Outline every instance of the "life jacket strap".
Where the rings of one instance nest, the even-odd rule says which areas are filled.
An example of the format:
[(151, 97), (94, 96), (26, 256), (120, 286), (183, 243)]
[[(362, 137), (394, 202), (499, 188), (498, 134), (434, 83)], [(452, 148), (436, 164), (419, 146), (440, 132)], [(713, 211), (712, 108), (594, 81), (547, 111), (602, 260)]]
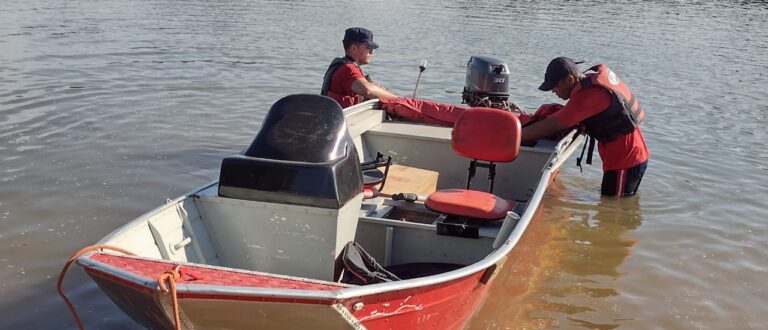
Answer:
[(587, 155), (586, 164), (591, 165), (592, 161), (595, 143), (595, 138), (585, 133), (588, 139), (588, 141), (583, 146), (581, 153), (579, 157), (577, 157), (576, 164), (579, 168), (581, 173), (583, 172), (582, 161), (585, 151), (587, 151)]
[(587, 157), (586, 164), (591, 165), (592, 165), (593, 151), (594, 153), (596, 139), (594, 137), (590, 136), (589, 141), (589, 147), (587, 153)]

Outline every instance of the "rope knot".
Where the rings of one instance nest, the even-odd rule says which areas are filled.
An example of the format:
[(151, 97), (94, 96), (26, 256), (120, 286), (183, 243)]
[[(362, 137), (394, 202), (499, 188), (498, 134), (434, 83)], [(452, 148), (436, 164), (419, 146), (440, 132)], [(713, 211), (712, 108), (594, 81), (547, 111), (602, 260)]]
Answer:
[[(180, 272), (181, 265), (176, 265), (173, 269), (165, 271), (157, 277), (158, 287), (160, 291), (166, 294), (171, 293), (171, 301), (174, 319), (175, 330), (180, 330), (181, 328), (180, 315), (178, 305), (178, 299), (176, 289), (176, 281), (181, 280), (181, 270)], [(168, 286), (166, 286), (166, 282), (168, 282)]]
[[(177, 265), (177, 266), (170, 270), (168, 270), (159, 275), (157, 279), (158, 284), (158, 288), (164, 293), (175, 292), (175, 287), (176, 281), (181, 280), (181, 274), (180, 269), (181, 265)], [(168, 286), (166, 286), (166, 282), (168, 282)]]

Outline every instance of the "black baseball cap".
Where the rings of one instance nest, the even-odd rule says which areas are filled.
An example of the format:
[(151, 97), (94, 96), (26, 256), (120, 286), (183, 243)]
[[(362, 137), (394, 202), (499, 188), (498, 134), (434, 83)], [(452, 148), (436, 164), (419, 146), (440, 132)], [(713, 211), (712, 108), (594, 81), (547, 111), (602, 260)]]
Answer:
[(570, 58), (566, 57), (558, 57), (552, 60), (551, 60), (546, 69), (544, 82), (538, 88), (543, 91), (551, 91), (559, 81), (564, 77), (570, 74), (576, 76), (579, 72), (577, 64), (582, 62), (576, 62)]
[(373, 33), (369, 30), (364, 28), (358, 27), (354, 27), (346, 30), (343, 40), (349, 42), (361, 42), (365, 44), (372, 49), (376, 49), (380, 46), (373, 41)]

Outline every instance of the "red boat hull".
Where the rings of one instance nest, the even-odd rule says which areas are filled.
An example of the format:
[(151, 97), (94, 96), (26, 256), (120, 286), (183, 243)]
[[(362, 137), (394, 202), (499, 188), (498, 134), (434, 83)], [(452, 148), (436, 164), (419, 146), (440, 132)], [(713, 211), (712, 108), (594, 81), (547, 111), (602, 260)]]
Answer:
[[(309, 281), (250, 272), (240, 272), (230, 269), (186, 264), (182, 266), (182, 278), (176, 283), (188, 285), (177, 293), (182, 327), (201, 329), (229, 328), (234, 329), (305, 329), (309, 328), (318, 329), (460, 329), (468, 322), (487, 294), (496, 266), (467, 276), (437, 284), (338, 299), (299, 298), (276, 295), (259, 295), (210, 292), (210, 285), (232, 285), (249, 288), (292, 289), (326, 291), (343, 290), (347, 286), (330, 282)], [(173, 328), (173, 315), (169, 296), (154, 288), (159, 269), (173, 269), (176, 263), (96, 253), (87, 258), (109, 267), (89, 267), (82, 263), (86, 271), (109, 297), (134, 320), (149, 328)], [(133, 276), (133, 280), (105, 270), (116, 266), (123, 272), (128, 272)]]

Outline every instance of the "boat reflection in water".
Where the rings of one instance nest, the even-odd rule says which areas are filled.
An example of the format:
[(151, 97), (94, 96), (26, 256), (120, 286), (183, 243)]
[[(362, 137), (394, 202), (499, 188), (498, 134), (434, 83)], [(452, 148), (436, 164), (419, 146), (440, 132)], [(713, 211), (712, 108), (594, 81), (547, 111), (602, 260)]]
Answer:
[(576, 326), (599, 329), (612, 329), (631, 319), (613, 308), (612, 298), (617, 298), (620, 294), (615, 283), (622, 275), (619, 269), (636, 241), (626, 237), (628, 232), (640, 226), (642, 222), (638, 196), (627, 198), (601, 197), (597, 207), (587, 202), (580, 202), (567, 195), (566, 186), (560, 181), (555, 181), (552, 185), (533, 221), (518, 245), (509, 255), (508, 261), (491, 291), (493, 292), (473, 322), (471, 329), (484, 329), (513, 324), (522, 329), (542, 329), (566, 326)]

